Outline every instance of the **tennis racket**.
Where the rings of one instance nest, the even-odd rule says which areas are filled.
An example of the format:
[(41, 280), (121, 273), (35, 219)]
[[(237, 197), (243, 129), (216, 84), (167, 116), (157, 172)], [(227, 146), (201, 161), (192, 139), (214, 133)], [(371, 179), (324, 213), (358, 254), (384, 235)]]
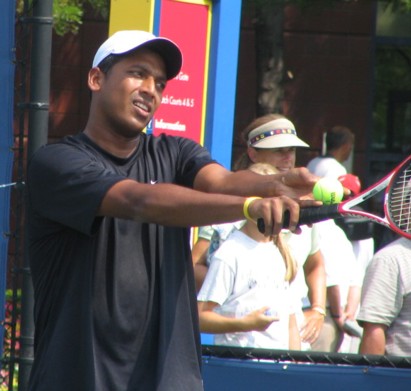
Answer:
[[(303, 225), (310, 224), (325, 220), (346, 216), (357, 216), (371, 220), (389, 228), (395, 232), (411, 240), (411, 154), (386, 176), (376, 183), (355, 196), (338, 204), (303, 208), (300, 211), (299, 225)], [(385, 191), (383, 199), (384, 207), (384, 216), (379, 216), (365, 210), (359, 210), (354, 208), (384, 190)], [(285, 212), (283, 223), (284, 228), (289, 227), (289, 213)], [(265, 230), (263, 219), (259, 218), (257, 222), (259, 230), (263, 233)]]

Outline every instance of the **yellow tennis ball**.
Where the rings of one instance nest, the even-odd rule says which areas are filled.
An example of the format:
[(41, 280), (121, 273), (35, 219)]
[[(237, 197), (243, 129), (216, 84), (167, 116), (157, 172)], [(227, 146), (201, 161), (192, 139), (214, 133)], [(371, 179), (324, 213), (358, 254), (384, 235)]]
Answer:
[(335, 204), (341, 202), (344, 194), (343, 186), (342, 186), (341, 182), (336, 179), (328, 178), (322, 178), (318, 181), (317, 181), (313, 188), (313, 195), (315, 200), (322, 201), (325, 205)]

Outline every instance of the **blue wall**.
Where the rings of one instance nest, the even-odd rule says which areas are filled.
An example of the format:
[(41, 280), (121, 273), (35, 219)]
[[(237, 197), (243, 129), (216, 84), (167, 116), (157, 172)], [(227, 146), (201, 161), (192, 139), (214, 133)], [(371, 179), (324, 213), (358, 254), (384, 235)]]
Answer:
[(206, 122), (205, 130), (205, 145), (211, 153), (212, 157), (228, 169), (231, 169), (232, 145), (233, 137), (236, 96), (237, 70), (240, 32), (241, 10), (242, 0), (213, 0), (213, 14), (210, 55), (210, 64)]
[(384, 391), (388, 390), (403, 391), (411, 391), (411, 369), (390, 368), (354, 365), (343, 365), (300, 363), (302, 364), (269, 362), (259, 362), (250, 360), (225, 359), (212, 357), (208, 358), (203, 357), (203, 372), (205, 391), (250, 391), (297, 390), (310, 391), (327, 390), (338, 391)]

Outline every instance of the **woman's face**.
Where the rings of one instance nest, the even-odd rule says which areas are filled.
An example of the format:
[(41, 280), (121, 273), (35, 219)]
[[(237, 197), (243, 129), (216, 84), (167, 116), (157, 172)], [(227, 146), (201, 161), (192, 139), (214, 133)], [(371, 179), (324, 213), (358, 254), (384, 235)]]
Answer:
[(278, 172), (285, 172), (295, 167), (296, 155), (296, 147), (275, 148), (271, 149), (253, 148), (249, 147), (249, 156), (251, 160), (255, 163), (267, 163), (272, 165), (277, 168)]

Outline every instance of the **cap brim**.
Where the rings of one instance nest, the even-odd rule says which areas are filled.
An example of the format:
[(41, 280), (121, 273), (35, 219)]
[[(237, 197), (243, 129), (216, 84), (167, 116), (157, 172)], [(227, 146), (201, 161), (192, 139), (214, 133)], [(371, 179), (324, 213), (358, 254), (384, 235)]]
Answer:
[(177, 76), (181, 69), (182, 65), (182, 54), (179, 48), (171, 41), (166, 39), (160, 38), (156, 38), (146, 42), (141, 45), (137, 48), (133, 49), (134, 50), (145, 47), (150, 49), (154, 51), (160, 55), (165, 63), (167, 76), (168, 80), (172, 79)]
[(307, 148), (310, 146), (296, 136), (289, 134), (280, 134), (282, 135), (277, 135), (270, 137), (264, 138), (258, 141), (251, 145), (251, 146), (255, 148), (270, 149), (278, 148), (297, 147), (303, 147)]
[(180, 71), (182, 64), (182, 54), (177, 44), (168, 38), (158, 37), (146, 31), (132, 30), (117, 31), (101, 45), (97, 51), (93, 60), (92, 66), (96, 67), (100, 65), (102, 61), (110, 55), (119, 56), (131, 53), (141, 48), (147, 48), (157, 53), (163, 59), (166, 70), (166, 76), (168, 80), (177, 76)]

